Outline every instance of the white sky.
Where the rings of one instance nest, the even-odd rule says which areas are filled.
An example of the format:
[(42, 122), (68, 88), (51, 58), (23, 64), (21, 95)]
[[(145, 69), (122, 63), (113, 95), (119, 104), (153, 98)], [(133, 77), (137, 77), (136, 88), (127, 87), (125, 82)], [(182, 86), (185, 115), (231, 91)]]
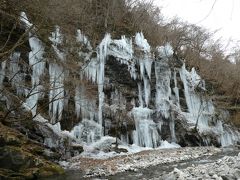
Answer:
[(224, 45), (228, 43), (229, 38), (233, 39), (236, 41), (240, 41), (240, 0), (217, 0), (213, 9), (211, 10), (215, 0), (155, 0), (155, 2), (158, 6), (162, 7), (162, 12), (166, 17), (171, 18), (177, 16), (184, 20), (198, 25), (203, 26), (213, 31), (219, 28), (219, 32), (215, 35), (218, 37), (223, 37), (224, 41)]

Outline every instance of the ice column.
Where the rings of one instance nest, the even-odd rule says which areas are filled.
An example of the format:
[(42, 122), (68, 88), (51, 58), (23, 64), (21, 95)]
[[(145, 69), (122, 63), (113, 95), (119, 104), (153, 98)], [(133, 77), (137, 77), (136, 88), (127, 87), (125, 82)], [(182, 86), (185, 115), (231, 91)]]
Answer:
[[(61, 120), (64, 107), (64, 71), (63, 67), (58, 64), (54, 62), (50, 62), (49, 65), (50, 86), (49, 97), (49, 114), (51, 118), (51, 123), (56, 123), (56, 122)], [(58, 26), (56, 26), (56, 31), (51, 34), (53, 35), (49, 38), (52, 43), (52, 46), (56, 54), (60, 61), (64, 61), (66, 57), (65, 58), (65, 53), (61, 51), (58, 47), (62, 42), (63, 41), (63, 37), (60, 32), (60, 30)]]
[[(151, 95), (151, 88), (150, 83), (151, 77), (151, 73), (152, 61), (153, 63), (151, 56), (151, 50), (150, 46), (145, 38), (144, 39), (143, 33), (136, 33), (135, 39), (135, 43), (139, 49), (140, 50), (143, 52), (143, 55), (140, 55), (138, 61), (140, 69), (140, 76), (143, 81), (144, 85), (144, 101), (147, 107), (149, 104), (149, 103)], [(141, 96), (141, 92), (140, 90), (142, 89), (140, 86), (139, 90), (139, 95), (140, 96)], [(141, 104), (142, 106), (141, 98), (142, 97), (139, 97)]]
[(31, 107), (32, 111), (33, 116), (34, 115), (36, 114), (37, 104), (39, 98), (41, 94), (42, 87), (40, 83), (40, 77), (44, 74), (45, 66), (45, 61), (43, 57), (44, 51), (44, 47), (41, 41), (36, 37), (35, 37), (32, 35), (29, 39), (29, 43), (32, 51), (29, 54), (29, 65), (31, 66), (32, 70), (31, 83), (32, 81), (32, 88), (29, 93), (29, 97), (26, 102), (30, 109)]
[(98, 123), (102, 126), (103, 121), (102, 116), (104, 101), (104, 94), (103, 90), (104, 86), (105, 68), (105, 63), (107, 55), (108, 49), (108, 45), (109, 45), (111, 41), (111, 37), (110, 34), (106, 34), (105, 37), (100, 44), (98, 50), (98, 63), (99, 63), (97, 75), (98, 90), (99, 100), (98, 118)]
[(162, 46), (157, 48), (159, 55), (158, 53), (159, 58), (155, 63), (156, 86), (156, 99), (155, 101), (157, 110), (159, 111), (164, 118), (168, 119), (170, 116), (170, 102), (171, 90), (170, 86), (171, 72), (169, 65), (169, 59), (172, 55), (170, 47), (166, 46)]
[[(42, 42), (38, 39), (36, 35), (35, 35), (31, 32), (29, 32), (29, 43), (31, 50), (29, 54), (29, 64), (32, 69), (32, 74), (31, 79), (32, 85), (32, 89), (26, 92), (26, 96), (28, 97), (26, 101), (26, 105), (27, 105), (29, 109), (31, 109), (33, 116), (36, 114), (38, 100), (41, 95), (41, 91), (43, 87), (41, 86), (40, 81), (40, 77), (44, 74), (45, 66), (45, 59), (43, 58), (44, 50), (44, 46)], [(20, 16), (21, 22), (23, 22), (25, 26), (26, 30), (33, 26), (28, 20), (27, 16), (23, 11)]]
[(173, 90), (175, 95), (176, 101), (177, 106), (180, 108), (180, 100), (179, 93), (179, 89), (177, 85), (177, 74), (176, 76), (177, 72), (178, 71), (174, 70), (174, 76), (173, 74), (174, 78), (174, 86)]

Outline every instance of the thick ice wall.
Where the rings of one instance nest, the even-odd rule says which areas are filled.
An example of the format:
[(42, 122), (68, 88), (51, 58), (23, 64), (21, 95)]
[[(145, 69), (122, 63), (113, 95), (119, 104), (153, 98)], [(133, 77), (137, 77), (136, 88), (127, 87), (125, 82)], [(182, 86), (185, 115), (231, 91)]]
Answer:
[(83, 119), (81, 123), (74, 127), (70, 133), (76, 138), (79, 139), (84, 142), (89, 143), (87, 144), (95, 142), (101, 138), (102, 134), (102, 126), (96, 122), (88, 119)]
[(134, 117), (136, 130), (134, 131), (133, 132), (133, 143), (140, 146), (145, 147), (156, 147), (160, 145), (160, 136), (158, 133), (161, 129), (160, 124), (156, 124), (151, 118), (153, 111), (147, 108), (139, 107), (135, 107), (131, 112), (133, 116)]
[(170, 83), (171, 77), (171, 70), (169, 66), (169, 59), (173, 55), (168, 52), (167, 56), (165, 55), (166, 53), (165, 47), (159, 47), (157, 48), (159, 54), (157, 55), (160, 57), (156, 60), (155, 65), (156, 85), (156, 93), (155, 102), (157, 111), (160, 112), (163, 117), (167, 119), (170, 117), (170, 107), (171, 101), (170, 103), (171, 91)]
[(214, 107), (211, 101), (212, 100), (208, 100), (202, 95), (201, 91), (198, 95), (195, 90), (201, 82), (201, 80), (200, 76), (196, 74), (195, 70), (193, 68), (192, 72), (188, 72), (185, 67), (185, 65), (184, 64), (180, 71), (180, 76), (182, 81), (184, 85), (184, 92), (187, 105), (188, 109), (188, 111), (186, 114), (187, 120), (195, 124), (197, 123), (197, 125), (200, 131), (202, 131), (206, 129), (209, 129), (209, 122), (212, 117), (214, 117), (215, 111), (214, 112)]
[(148, 107), (151, 96), (151, 88), (150, 84), (151, 78), (151, 71), (153, 59), (152, 61), (151, 49), (150, 46), (147, 41), (144, 37), (142, 33), (136, 33), (135, 38), (135, 43), (137, 47), (136, 48), (140, 51), (139, 54), (141, 54), (136, 56), (138, 57), (135, 57), (140, 69), (140, 77), (143, 81), (143, 91), (142, 90), (142, 86), (140, 83), (139, 86), (139, 97), (140, 105), (142, 108), (143, 104), (142, 99), (144, 99), (144, 102), (147, 107)]
[[(105, 80), (105, 62), (108, 55), (108, 49), (109, 45), (111, 42), (111, 38), (110, 34), (106, 34), (104, 38), (101, 42), (97, 48), (97, 57), (90, 60), (90, 61), (84, 70), (84, 72), (83, 72), (86, 77), (94, 83), (97, 83), (98, 87), (98, 99), (99, 103), (98, 110), (98, 122), (102, 127), (103, 119), (103, 112), (104, 100), (104, 96), (105, 96), (103, 91)], [(85, 41), (83, 35), (81, 33), (80, 37), (76, 37), (81, 41)], [(76, 96), (75, 99), (77, 99)]]
[(82, 119), (88, 119), (93, 121), (97, 116), (96, 112), (96, 108), (95, 106), (96, 102), (93, 100), (91, 100), (86, 96), (87, 92), (85, 88), (86, 87), (81, 86), (77, 86), (75, 90), (75, 112), (77, 116), (78, 120), (81, 116)]

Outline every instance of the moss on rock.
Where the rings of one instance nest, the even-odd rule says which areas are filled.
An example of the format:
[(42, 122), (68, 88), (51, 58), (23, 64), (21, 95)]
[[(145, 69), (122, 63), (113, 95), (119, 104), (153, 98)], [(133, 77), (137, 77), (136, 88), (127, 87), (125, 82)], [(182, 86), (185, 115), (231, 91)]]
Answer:
[(41, 177), (45, 177), (54, 175), (63, 174), (65, 170), (58, 165), (52, 162), (45, 159), (44, 156), (44, 147), (40, 144), (31, 140), (29, 140), (26, 136), (15, 130), (5, 126), (0, 123), (0, 154), (1, 154), (0, 159), (0, 179), (33, 179)]

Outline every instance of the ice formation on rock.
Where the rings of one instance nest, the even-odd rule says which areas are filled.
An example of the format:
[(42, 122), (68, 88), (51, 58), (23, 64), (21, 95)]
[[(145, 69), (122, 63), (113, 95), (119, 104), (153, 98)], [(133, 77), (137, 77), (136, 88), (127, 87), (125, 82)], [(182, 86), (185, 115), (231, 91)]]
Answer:
[(98, 140), (102, 137), (102, 126), (96, 122), (92, 120), (87, 119), (83, 119), (81, 123), (80, 123), (71, 130), (73, 131), (70, 132), (75, 138), (80, 139), (80, 140), (89, 144), (90, 143), (96, 142)]
[[(143, 79), (143, 93), (142, 95), (141, 85), (139, 85), (139, 99), (141, 99), (144, 97), (144, 102), (147, 107), (149, 104), (150, 99), (151, 95), (151, 88), (150, 84), (151, 78), (151, 72), (152, 64), (153, 60), (152, 59), (150, 46), (147, 41), (144, 37), (142, 33), (137, 33), (135, 37), (135, 42), (137, 46), (136, 48), (139, 50), (140, 50), (137, 60), (138, 63), (140, 68), (140, 78)], [(141, 106), (143, 106), (141, 100), (140, 101)], [(141, 95), (142, 97), (140, 97)]]
[(36, 114), (37, 104), (40, 94), (41, 96), (42, 85), (41, 87), (40, 77), (44, 75), (45, 65), (45, 60), (43, 57), (44, 51), (44, 47), (41, 41), (36, 37), (30, 34), (29, 41), (30, 46), (32, 51), (29, 54), (29, 65), (31, 66), (32, 70), (31, 80), (32, 84), (32, 88), (28, 93), (29, 98), (26, 101), (26, 103), (31, 110), (32, 108), (32, 114), (34, 115)]
[[(137, 33), (134, 40), (135, 46), (133, 46), (132, 39), (123, 36), (118, 40), (111, 39), (110, 35), (106, 35), (104, 39), (100, 44), (97, 51), (97, 57), (92, 59), (84, 72), (88, 79), (98, 84), (99, 99), (98, 118), (98, 124), (103, 126), (103, 112), (108, 113), (103, 109), (104, 105), (104, 95), (103, 91), (105, 79), (104, 74), (105, 63), (107, 56), (111, 56), (115, 57), (117, 61), (128, 66), (128, 70), (133, 80), (139, 79), (138, 84), (138, 103), (133, 103), (134, 107), (130, 113), (135, 122), (135, 129), (132, 133), (132, 137), (122, 134), (121, 137), (126, 143), (130, 137), (136, 145), (150, 147), (156, 147), (160, 145), (161, 137), (161, 128), (163, 121), (168, 121), (171, 138), (172, 143), (177, 140), (175, 129), (174, 113), (181, 114), (187, 121), (187, 123), (196, 125), (196, 123), (200, 133), (205, 133), (205, 131), (214, 131), (220, 138), (220, 143), (227, 144), (226, 142), (233, 142), (235, 135), (229, 131), (221, 130), (216, 126), (210, 127), (210, 124), (215, 114), (214, 106), (211, 100), (206, 99), (203, 95), (197, 93), (196, 89), (201, 89), (204, 93), (205, 87), (205, 83), (193, 68), (191, 72), (187, 71), (184, 64), (181, 68), (177, 68), (169, 67), (173, 58), (173, 50), (169, 43), (164, 46), (157, 47), (156, 61), (154, 61), (155, 69), (156, 86), (155, 105), (156, 110), (148, 108), (151, 97), (151, 88), (150, 84), (152, 75), (152, 68), (153, 58), (150, 46), (142, 33)], [(184, 87), (184, 95), (188, 109), (182, 112), (181, 107), (177, 74), (179, 74)], [(78, 41), (87, 44), (88, 42), (84, 35), (79, 32), (80, 36)], [(117, 108), (116, 102), (109, 107), (111, 111)], [(158, 119), (156, 123), (153, 119), (153, 114), (157, 113)], [(171, 87), (171, 79), (173, 82), (173, 87)], [(134, 51), (136, 49), (137, 53)], [(206, 140), (207, 145), (208, 140)]]
[[(50, 62), (49, 65), (50, 88), (49, 93), (49, 114), (51, 118), (51, 123), (55, 123), (61, 120), (62, 118), (62, 114), (64, 107), (64, 98), (65, 94), (64, 87), (64, 71), (63, 67), (56, 62)], [(61, 51), (58, 46), (62, 44), (63, 40), (63, 36), (60, 32), (60, 29), (57, 25), (56, 28), (55, 32), (52, 32), (52, 36), (50, 37), (49, 38), (52, 43), (52, 47), (53, 47), (57, 56), (61, 61), (65, 61), (65, 56), (64, 52)]]
[(215, 112), (213, 104), (211, 100), (207, 100), (202, 93), (204, 92), (200, 92), (198, 95), (195, 89), (197, 88), (201, 88), (205, 89), (206, 88), (202, 86), (202, 80), (199, 75), (198, 76), (196, 72), (193, 68), (191, 72), (188, 72), (186, 69), (184, 64), (180, 71), (181, 80), (182, 80), (184, 87), (184, 89), (185, 97), (188, 109), (188, 112), (185, 113), (187, 120), (195, 124), (197, 123), (197, 125), (200, 131), (205, 131), (203, 130), (209, 127), (209, 122), (214, 116)]
[(64, 83), (63, 85), (64, 79), (64, 72), (62, 67), (57, 64), (53, 63), (50, 63), (49, 66), (50, 83), (49, 100), (49, 114), (51, 118), (51, 123), (54, 123), (61, 120), (64, 106)]
[[(87, 97), (87, 89), (79, 82), (74, 88), (74, 105), (76, 117), (80, 122), (71, 129), (69, 133), (72, 137), (88, 144), (95, 143), (103, 137), (113, 125), (111, 121), (107, 121), (105, 116), (115, 118), (118, 111), (126, 111), (126, 119), (132, 117), (135, 129), (121, 134), (121, 140), (126, 143), (130, 142), (139, 146), (148, 147), (156, 147), (166, 144), (166, 139), (172, 142), (177, 142), (175, 123), (176, 114), (182, 117), (181, 121), (186, 121), (191, 127), (196, 126), (199, 132), (203, 137), (205, 144), (210, 144), (211, 140), (209, 134), (214, 134), (223, 147), (236, 143), (239, 139), (239, 133), (222, 123), (221, 118), (216, 118), (216, 110), (212, 101), (204, 95), (205, 90), (205, 84), (194, 68), (189, 73), (184, 64), (181, 68), (172, 66), (174, 60), (173, 53), (173, 49), (169, 43), (156, 48), (156, 53), (153, 55), (151, 47), (142, 33), (137, 33), (133, 39), (123, 36), (119, 39), (113, 39), (107, 33), (95, 50), (81, 30), (77, 30), (76, 38), (76, 42), (79, 46), (78, 53), (80, 66), (83, 60), (83, 66), (79, 71), (80, 81), (86, 79), (97, 85), (98, 91), (98, 100), (94, 100)], [(64, 81), (68, 75), (62, 64), (66, 61), (67, 53), (62, 46), (64, 42), (64, 37), (57, 25), (55, 30), (48, 39), (52, 42), (52, 47), (57, 58), (56, 60), (48, 59), (44, 59), (44, 45), (36, 35), (34, 35), (34, 30), (29, 32), (29, 43), (31, 50), (29, 54), (29, 64), (32, 70), (31, 79), (32, 87), (29, 89), (22, 89), (18, 86), (20, 82), (24, 80), (23, 74), (19, 73), (14, 76), (15, 73), (21, 70), (19, 64), (20, 56), (20, 52), (15, 52), (11, 55), (8, 72), (6, 66), (9, 65), (2, 61), (0, 69), (0, 89), (7, 72), (10, 78), (13, 77), (12, 86), (15, 87), (19, 95), (24, 94), (28, 97), (25, 104), (28, 108), (32, 110), (32, 114), (36, 115), (38, 100), (44, 95), (42, 91), (49, 87), (49, 112), (51, 124), (62, 120), (62, 113), (64, 109), (67, 89), (64, 85)], [(138, 87), (132, 90), (138, 95), (132, 97), (131, 109), (127, 109), (127, 99), (119, 89), (115, 87), (110, 90), (110, 101), (104, 92), (111, 79), (106, 79), (105, 74), (106, 62), (110, 56), (119, 63), (124, 64), (129, 74)], [(25, 13), (21, 13), (20, 19), (27, 31), (32, 26)], [(47, 87), (43, 86), (41, 79), (45, 73), (49, 75), (49, 83)], [(163, 139), (163, 127), (168, 126), (167, 131), (168, 136)], [(61, 130), (60, 122), (55, 126), (51, 128)], [(186, 102), (186, 109), (183, 108), (181, 102), (183, 98)], [(46, 140), (48, 145), (53, 143), (50, 140)]]
[(24, 77), (22, 73), (21, 74), (21, 69), (19, 65), (20, 61), (20, 57), (21, 53), (19, 52), (13, 52), (10, 57), (9, 70), (9, 79), (13, 87), (17, 89), (16, 90), (17, 95), (23, 95), (25, 94), (23, 86), (24, 81)]
[[(43, 58), (44, 50), (44, 46), (42, 42), (34, 34), (30, 29), (29, 34), (29, 43), (31, 50), (31, 52), (29, 52), (29, 65), (32, 70), (31, 80), (32, 86), (32, 88), (30, 89), (25, 90), (25, 94), (27, 98), (26, 101), (25, 105), (31, 110), (34, 117), (36, 115), (37, 105), (38, 100), (42, 93), (41, 92), (43, 88), (41, 84), (40, 79), (44, 74), (45, 66), (45, 59)], [(24, 25), (27, 32), (30, 28), (34, 28), (32, 23), (30, 23), (25, 13), (23, 11), (20, 16), (21, 21)]]
[(134, 118), (135, 122), (136, 129), (133, 133), (133, 143), (139, 146), (146, 147), (156, 147), (160, 145), (160, 141), (161, 139), (158, 132), (160, 131), (161, 127), (158, 126), (158, 124), (154, 123), (151, 117), (151, 116), (153, 113), (152, 109), (140, 107), (135, 107), (131, 112)]
[(165, 56), (165, 55), (161, 53), (166, 53), (165, 50), (161, 50), (166, 48), (162, 47), (158, 47), (158, 56), (161, 57), (157, 59), (155, 63), (155, 67), (156, 83), (156, 93), (155, 102), (157, 110), (158, 111), (159, 111), (164, 118), (168, 119), (170, 116), (170, 103), (171, 91), (170, 84), (171, 74), (171, 70), (169, 66), (169, 61), (170, 55), (171, 54), (168, 54), (169, 56)]

